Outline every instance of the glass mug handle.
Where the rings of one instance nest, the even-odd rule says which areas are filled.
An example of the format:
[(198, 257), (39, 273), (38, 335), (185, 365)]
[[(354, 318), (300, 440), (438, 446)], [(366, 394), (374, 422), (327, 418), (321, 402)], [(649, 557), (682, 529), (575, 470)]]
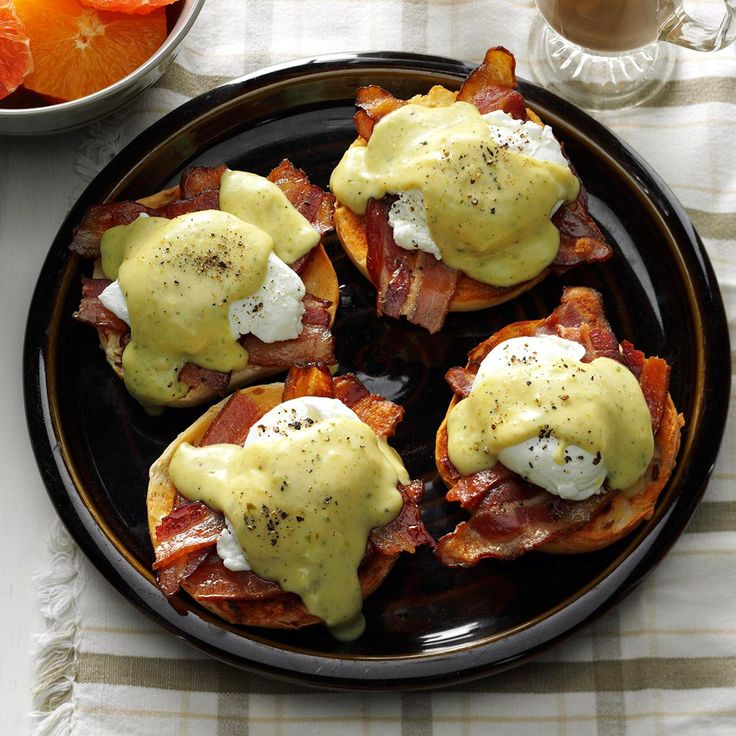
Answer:
[(659, 39), (699, 51), (717, 51), (727, 46), (736, 39), (736, 0), (724, 0), (725, 8), (725, 14), (718, 28), (709, 28), (687, 14), (679, 1), (674, 13), (666, 20), (661, 28)]

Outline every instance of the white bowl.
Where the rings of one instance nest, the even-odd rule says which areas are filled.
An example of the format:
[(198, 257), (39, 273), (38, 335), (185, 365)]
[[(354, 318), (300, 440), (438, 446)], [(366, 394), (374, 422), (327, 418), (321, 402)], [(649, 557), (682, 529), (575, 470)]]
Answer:
[(161, 47), (144, 63), (125, 77), (103, 89), (79, 99), (67, 102), (32, 108), (6, 109), (0, 108), (0, 134), (19, 135), (31, 135), (57, 133), (88, 123), (121, 107), (158, 80), (174, 59), (181, 41), (190, 29), (206, 0), (181, 0), (175, 7), (180, 10), (173, 27)]

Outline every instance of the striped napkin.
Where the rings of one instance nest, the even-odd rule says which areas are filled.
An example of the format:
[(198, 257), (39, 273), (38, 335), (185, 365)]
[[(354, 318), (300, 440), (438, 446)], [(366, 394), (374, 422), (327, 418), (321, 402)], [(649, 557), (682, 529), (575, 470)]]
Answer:
[[(340, 734), (480, 734), (618, 736), (622, 734), (732, 735), (736, 730), (736, 436), (732, 404), (730, 421), (711, 483), (687, 531), (655, 572), (623, 602), (585, 633), (527, 665), (501, 675), (430, 694), (338, 694), (315, 691), (250, 675), (210, 660), (153, 625), (129, 605), (100, 577), (60, 526), (52, 535), (53, 567), (39, 582), (48, 628), (39, 638), (36, 696), (38, 736), (104, 736), (122, 734), (222, 736), (233, 734)], [(531, 0), (247, 0), (209, 0), (169, 73), (123, 113), (92, 126), (77, 158), (78, 190), (134, 135), (181, 103), (219, 83), (275, 62), (330, 52), (386, 49), (430, 53), (479, 62), (487, 46), (503, 44), (516, 54), (519, 75), (529, 77), (527, 35), (535, 11)], [(719, 53), (679, 53), (675, 79), (646, 107), (596, 115), (650, 162), (684, 204), (704, 240), (718, 276), (730, 318), (731, 340), (736, 344), (736, 45)], [(699, 7), (717, 13), (720, 0), (703, 0)]]

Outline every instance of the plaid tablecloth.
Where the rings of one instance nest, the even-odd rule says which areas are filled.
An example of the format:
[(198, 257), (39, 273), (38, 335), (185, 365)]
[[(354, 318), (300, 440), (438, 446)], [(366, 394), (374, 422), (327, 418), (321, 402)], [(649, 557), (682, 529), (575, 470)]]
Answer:
[[(736, 447), (732, 407), (719, 459), (705, 496), (685, 534), (653, 575), (620, 605), (583, 634), (524, 667), (467, 685), (423, 694), (338, 694), (314, 691), (247, 674), (207, 659), (147, 621), (104, 582), (60, 527), (53, 534), (54, 565), (39, 583), (49, 627), (40, 637), (37, 692), (39, 735), (102, 736), (124, 734), (223, 736), (230, 734), (363, 734), (482, 734), (618, 736), (624, 734), (731, 736), (736, 730)], [(421, 52), (479, 61), (488, 46), (503, 44), (516, 54), (519, 75), (529, 77), (527, 35), (535, 10), (528, 0), (209, 0), (172, 68), (160, 82), (124, 112), (90, 127), (76, 159), (76, 194), (124, 143), (175, 106), (223, 81), (273, 63), (330, 52), (384, 49)], [(736, 338), (736, 48), (712, 54), (679, 53), (676, 75), (664, 92), (643, 108), (596, 115), (647, 159), (681, 199), (701, 235), (718, 274), (729, 317), (732, 343)], [(713, 12), (717, 1), (700, 3)]]

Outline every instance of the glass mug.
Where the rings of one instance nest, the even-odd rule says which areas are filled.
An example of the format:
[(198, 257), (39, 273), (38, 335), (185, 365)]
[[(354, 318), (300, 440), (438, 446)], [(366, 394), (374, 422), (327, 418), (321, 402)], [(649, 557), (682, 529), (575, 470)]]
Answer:
[(641, 104), (658, 92), (670, 76), (674, 63), (673, 47), (657, 42), (664, 41), (700, 51), (714, 51), (725, 47), (736, 38), (736, 0), (724, 0), (725, 14), (718, 28), (709, 28), (691, 17), (684, 10), (682, 0), (535, 0), (539, 14), (530, 32), (530, 65), (537, 80), (541, 85), (580, 106), (592, 109), (609, 109)]

